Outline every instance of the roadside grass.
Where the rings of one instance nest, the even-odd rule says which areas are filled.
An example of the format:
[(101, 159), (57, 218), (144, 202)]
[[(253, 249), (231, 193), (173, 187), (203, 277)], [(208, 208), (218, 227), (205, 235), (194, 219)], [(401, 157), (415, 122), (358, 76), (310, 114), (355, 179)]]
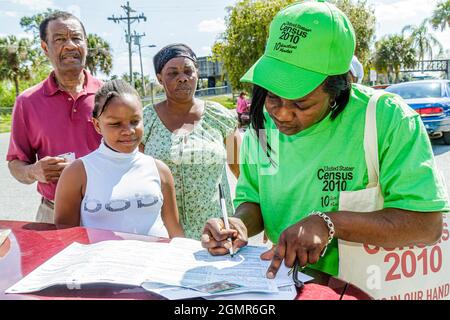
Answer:
[(219, 96), (203, 97), (200, 99), (212, 101), (219, 103), (224, 106), (228, 109), (234, 109), (236, 108), (236, 104), (233, 100), (232, 95), (217, 95)]

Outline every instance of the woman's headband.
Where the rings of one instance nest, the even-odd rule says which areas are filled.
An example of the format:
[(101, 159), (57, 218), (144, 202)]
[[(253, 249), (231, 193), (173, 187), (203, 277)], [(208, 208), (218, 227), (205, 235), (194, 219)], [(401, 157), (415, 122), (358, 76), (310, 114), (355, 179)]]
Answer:
[(157, 74), (161, 73), (162, 70), (167, 62), (172, 59), (178, 57), (184, 57), (189, 59), (193, 61), (197, 66), (197, 58), (194, 52), (187, 45), (181, 44), (172, 44), (163, 48), (155, 55), (153, 60), (154, 64), (155, 72)]

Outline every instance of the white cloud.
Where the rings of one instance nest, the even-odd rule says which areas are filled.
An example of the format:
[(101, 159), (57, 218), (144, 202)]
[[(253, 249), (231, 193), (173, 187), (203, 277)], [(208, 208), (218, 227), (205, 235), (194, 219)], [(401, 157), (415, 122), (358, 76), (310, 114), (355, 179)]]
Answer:
[(4, 11), (6, 12), (2, 12), (1, 14), (8, 17), (12, 17), (15, 18), (19, 16), (19, 13), (14, 11)]
[(200, 51), (201, 55), (209, 55), (207, 56), (211, 55), (212, 51), (211, 53), (211, 46), (205, 46), (201, 47)]
[(200, 32), (213, 33), (220, 33), (225, 31), (226, 29), (225, 24), (223, 18), (215, 18), (217, 19), (205, 20), (201, 21), (198, 26), (198, 31)]
[(25, 6), (32, 10), (44, 10), (48, 8), (52, 8), (55, 7), (53, 0), (10, 0), (8, 1), (14, 4), (17, 4)]
[[(439, 0), (428, 0), (426, 5), (423, 0), (369, 0), (368, 4), (373, 5), (375, 10), (376, 22), (376, 35), (378, 39), (387, 34), (399, 34), (405, 25), (419, 25), (426, 18), (430, 17)], [(450, 30), (447, 29), (443, 32), (432, 31), (434, 35), (441, 43), (444, 47), (444, 51), (450, 49)]]
[(81, 14), (81, 8), (77, 5), (70, 5), (64, 10), (72, 14), (77, 17), (81, 20), (83, 20)]
[(118, 76), (122, 76), (122, 74), (127, 73), (128, 73), (128, 67), (129, 69), (128, 62), (128, 52), (124, 52), (114, 56), (114, 62), (113, 67), (112, 74), (117, 74)]
[(104, 38), (108, 38), (113, 36), (113, 33), (111, 32), (104, 32), (100, 33), (100, 36)]
[(390, 1), (386, 1), (372, 0), (369, 3), (374, 5), (377, 24), (377, 35), (400, 33), (403, 27), (407, 25), (418, 25), (422, 22), (424, 18), (431, 16), (432, 12), (438, 0), (429, 0), (425, 6), (423, 0), (408, 0)]
[(444, 55), (445, 53), (447, 57), (450, 58), (450, 30), (448, 29), (444, 32), (434, 32), (433, 34), (438, 41), (442, 44), (444, 51)]
[(16, 34), (17, 37), (20, 38), (28, 38), (29, 40), (33, 40), (33, 38), (34, 38), (32, 33), (27, 33), (23, 32), (23, 33)]
[[(124, 74), (129, 74), (129, 61), (128, 50), (120, 53), (114, 56), (114, 60), (113, 69), (111, 75), (115, 74), (121, 76)], [(152, 71), (153, 67), (151, 60), (143, 51), (142, 55), (143, 63), (143, 71), (146, 76)], [(136, 49), (133, 53), (133, 57), (132, 62), (133, 72), (137, 72), (140, 73), (140, 63), (139, 54)]]
[[(20, 33), (14, 33), (14, 37), (15, 35), (17, 39), (26, 38), (30, 40), (33, 40), (33, 34), (31, 33), (22, 32)], [(0, 33), (0, 38), (7, 37), (11, 35), (12, 34)]]

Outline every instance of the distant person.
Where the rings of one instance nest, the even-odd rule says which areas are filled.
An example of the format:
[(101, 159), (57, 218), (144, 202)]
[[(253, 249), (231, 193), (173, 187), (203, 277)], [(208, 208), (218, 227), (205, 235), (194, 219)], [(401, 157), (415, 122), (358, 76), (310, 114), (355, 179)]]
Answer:
[(63, 170), (69, 163), (71, 156), (62, 156), (71, 152), (74, 158), (81, 157), (96, 149), (100, 142), (101, 137), (95, 130), (91, 120), (94, 103), (94, 95), (101, 85), (100, 81), (91, 76), (85, 68), (87, 51), (86, 33), (83, 25), (79, 19), (69, 13), (63, 12), (56, 12), (45, 19), (40, 25), (41, 47), (53, 66), (53, 70), (47, 79), (27, 90), (17, 97), (13, 113), (10, 142), (7, 156), (8, 166), (11, 173), (19, 182), (26, 184), (38, 183), (37, 188), (42, 197), (35, 221), (53, 223), (54, 215), (54, 201), (57, 182)]
[(350, 67), (350, 75), (351, 73), (353, 83), (358, 83), (358, 84), (362, 83), (362, 81), (364, 77), (364, 70), (363, 66), (360, 62), (356, 56), (353, 56)]
[(241, 92), (237, 100), (236, 109), (236, 111), (238, 115), (238, 120), (241, 127), (247, 125), (249, 122), (250, 103), (248, 99), (247, 100), (247, 95), (245, 91)]
[(153, 62), (158, 81), (164, 88), (167, 99), (155, 105), (150, 105), (144, 108), (144, 134), (141, 147), (145, 153), (163, 161), (168, 165), (174, 177), (177, 202), (181, 223), (187, 237), (200, 239), (204, 224), (208, 218), (221, 216), (218, 187), (220, 183), (224, 190), (227, 207), (230, 215), (233, 211), (226, 169), (227, 162), (232, 173), (237, 177), (239, 176), (238, 153), (241, 141), (235, 116), (227, 109), (218, 103), (196, 99), (194, 96), (198, 80), (198, 70), (196, 54), (186, 44), (171, 44), (161, 49), (155, 56)]
[(142, 154), (138, 149), (143, 133), (142, 105), (138, 93), (124, 80), (114, 80), (105, 84), (96, 94), (93, 121), (96, 131), (103, 136), (102, 142), (97, 150), (75, 161), (63, 171), (56, 191), (55, 212), (55, 222), (62, 225), (75, 226), (83, 226), (122, 232), (169, 237), (182, 237), (184, 234), (178, 219), (173, 178), (169, 169), (164, 163), (150, 156)]

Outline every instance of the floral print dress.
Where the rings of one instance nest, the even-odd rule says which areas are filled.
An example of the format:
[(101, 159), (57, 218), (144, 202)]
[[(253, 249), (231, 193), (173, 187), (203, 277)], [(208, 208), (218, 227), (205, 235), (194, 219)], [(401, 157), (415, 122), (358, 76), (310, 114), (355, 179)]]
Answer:
[(153, 105), (145, 106), (144, 111), (144, 133), (142, 142), (145, 146), (144, 152), (166, 163), (170, 169), (174, 178), (177, 204), (180, 218), (186, 237), (196, 239), (200, 239), (205, 223), (211, 217), (221, 217), (221, 212), (219, 194), (219, 182), (222, 186), (226, 202), (228, 214), (232, 215), (234, 211), (226, 171), (226, 152), (224, 140), (236, 130), (237, 126), (236, 117), (228, 110), (220, 104), (213, 102), (205, 102), (204, 112), (199, 121), (195, 123), (193, 129), (187, 130), (180, 129), (172, 132), (163, 124), (156, 112)]

